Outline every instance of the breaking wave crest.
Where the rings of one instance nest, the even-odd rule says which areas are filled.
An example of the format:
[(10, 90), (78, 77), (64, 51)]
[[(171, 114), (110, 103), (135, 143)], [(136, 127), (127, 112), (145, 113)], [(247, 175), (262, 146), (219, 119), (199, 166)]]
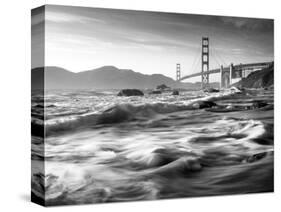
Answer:
[(197, 101), (190, 102), (187, 104), (179, 104), (159, 103), (138, 105), (126, 104), (122, 104), (116, 105), (106, 110), (100, 114), (86, 114), (66, 119), (59, 119), (61, 120), (47, 122), (46, 127), (46, 131), (47, 135), (51, 135), (57, 133), (75, 129), (79, 129), (87, 127), (93, 127), (97, 125), (114, 124), (131, 121), (137, 121), (148, 120), (157, 117), (158, 115), (176, 112), (187, 110), (194, 110), (198, 109), (209, 108), (215, 105), (215, 103), (211, 101), (205, 101), (199, 100)]
[[(213, 107), (214, 101), (225, 97), (219, 95), (182, 101), (178, 101), (175, 96), (172, 102), (168, 101), (170, 97), (165, 97), (165, 102), (136, 102), (137, 98), (123, 99), (121, 103), (116, 98), (112, 105), (105, 99), (102, 107), (106, 104), (110, 108), (100, 112), (61, 116), (62, 119), (48, 119), (44, 131), (47, 135), (44, 140), (38, 137), (32, 141), (33, 155), (33, 160), (40, 162), (45, 160), (45, 167), (44, 174), (39, 171), (33, 173), (32, 181), (33, 185), (33, 195), (39, 198), (44, 198), (47, 205), (77, 204), (88, 203), (145, 200), (210, 195), (260, 192), (273, 191), (273, 113), (272, 109), (261, 112), (257, 110), (244, 111), (237, 113), (218, 113), (206, 111), (201, 109)], [(39, 118), (33, 120), (34, 130), (44, 128)], [(240, 101), (252, 101), (249, 97), (240, 96)], [(232, 98), (223, 103), (228, 104), (237, 100)], [(83, 102), (83, 108), (79, 107), (79, 111), (88, 110)], [(63, 110), (65, 106), (57, 104), (59, 108)], [(86, 103), (93, 100), (85, 97)], [(68, 111), (73, 112), (73, 108), (69, 107)], [(44, 154), (42, 154), (42, 147), (44, 143)], [(95, 106), (100, 109), (100, 104)], [(51, 107), (47, 111), (55, 109)]]

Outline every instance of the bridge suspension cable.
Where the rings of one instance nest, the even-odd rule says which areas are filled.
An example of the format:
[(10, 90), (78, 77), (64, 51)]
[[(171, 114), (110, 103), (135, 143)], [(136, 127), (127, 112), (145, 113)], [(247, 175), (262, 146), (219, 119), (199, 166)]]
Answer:
[[(241, 63), (237, 65), (233, 65), (233, 63), (227, 64), (224, 59), (227, 58), (228, 61), (230, 61), (238, 55), (232, 54), (223, 55), (223, 56), (218, 53), (217, 49), (213, 48), (209, 48), (209, 37), (202, 37), (202, 46), (201, 44), (202, 49), (200, 49), (199, 56), (195, 55), (191, 68), (188, 75), (180, 75), (180, 64), (177, 64), (177, 81), (181, 81), (183, 80), (201, 76), (201, 83), (202, 89), (209, 87), (209, 75), (212, 74), (220, 73), (221, 81), (221, 88), (226, 88), (230, 86), (233, 78), (239, 78), (241, 70), (246, 69), (259, 69), (271, 66), (273, 62), (253, 63), (243, 64)], [(209, 60), (210, 54), (213, 59), (220, 67), (209, 69)], [(201, 71), (200, 68), (196, 70), (199, 61), (199, 65), (201, 60)], [(236, 57), (237, 61), (241, 61), (241, 58), (237, 58)], [(194, 69), (197, 72), (195, 74)], [(221, 66), (223, 63), (224, 67)], [(243, 76), (240, 77), (243, 78)]]
[(196, 73), (199, 69), (200, 65), (199, 67), (201, 56), (201, 46), (198, 46), (197, 50), (196, 50), (197, 52), (194, 57), (193, 60), (193, 62), (189, 70), (190, 70), (190, 73)]
[(228, 65), (225, 61), (223, 57), (220, 55), (216, 49), (217, 48), (211, 48), (211, 53), (212, 55), (218, 66), (222, 66), (220, 65), (226, 66)]
[(222, 63), (220, 63), (220, 62), (216, 55), (212, 52), (212, 51), (211, 49), (210, 54), (212, 59), (214, 59), (214, 61), (215, 61), (217, 66), (220, 67)]
[(195, 73), (199, 71), (200, 70), (200, 66), (201, 62), (200, 64), (201, 60), (201, 52), (199, 52), (199, 53), (196, 57), (195, 62), (191, 69), (190, 68), (191, 72), (190, 70), (191, 73)]

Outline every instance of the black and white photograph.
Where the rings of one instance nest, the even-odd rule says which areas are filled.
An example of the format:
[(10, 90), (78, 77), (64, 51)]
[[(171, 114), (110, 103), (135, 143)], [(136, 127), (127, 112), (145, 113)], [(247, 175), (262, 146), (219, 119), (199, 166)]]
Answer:
[(54, 5), (45, 5), (31, 10), (31, 152), (31, 200), (41, 205), (50, 206), (170, 199), (195, 197), (273, 192), (274, 188), (274, 19), (206, 15), (149, 11)]

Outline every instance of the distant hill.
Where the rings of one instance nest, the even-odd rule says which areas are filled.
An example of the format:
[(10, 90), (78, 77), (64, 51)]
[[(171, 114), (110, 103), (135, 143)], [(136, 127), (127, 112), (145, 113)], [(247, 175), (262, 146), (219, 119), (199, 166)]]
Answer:
[[(92, 70), (74, 73), (62, 68), (53, 66), (45, 67), (45, 75), (44, 72), (44, 67), (32, 69), (32, 88), (37, 89), (41, 87), (42, 77), (44, 74), (45, 78), (45, 88), (48, 89), (122, 89), (127, 88), (150, 89), (155, 89), (157, 85), (164, 84), (172, 88), (200, 89), (201, 83), (184, 83), (178, 82), (172, 79), (161, 74), (157, 74), (147, 75), (140, 73), (127, 69), (119, 69), (113, 66), (106, 66)], [(219, 85), (218, 83), (214, 83), (213, 86), (218, 87)]]
[(233, 85), (237, 87), (252, 88), (263, 88), (273, 86), (274, 82), (274, 66), (272, 65), (268, 68), (266, 68), (259, 71), (253, 72), (250, 74), (245, 78), (234, 84)]

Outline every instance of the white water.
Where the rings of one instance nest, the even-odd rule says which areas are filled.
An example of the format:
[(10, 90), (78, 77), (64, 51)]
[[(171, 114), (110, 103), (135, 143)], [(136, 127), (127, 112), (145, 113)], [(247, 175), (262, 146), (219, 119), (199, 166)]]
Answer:
[[(90, 91), (70, 92), (55, 91), (48, 94), (46, 100), (47, 137), (45, 141), (45, 176), (46, 198), (47, 204), (53, 205), (60, 204), (72, 204), (169, 198), (269, 191), (273, 190), (273, 110), (262, 111), (253, 110), (225, 113), (216, 113), (199, 110), (190, 109), (190, 105), (199, 100), (215, 100), (223, 104), (233, 104), (237, 102), (248, 102), (254, 99), (265, 99), (272, 104), (273, 93), (264, 93), (252, 94), (246, 98), (234, 96), (228, 92), (216, 94), (211, 96), (200, 92), (189, 92), (183, 93), (179, 96), (173, 96), (169, 94), (155, 95), (146, 95), (142, 97), (117, 97), (114, 92), (104, 94)], [(39, 141), (33, 148), (42, 145)], [(107, 120), (107, 122), (100, 122), (96, 120)]]

